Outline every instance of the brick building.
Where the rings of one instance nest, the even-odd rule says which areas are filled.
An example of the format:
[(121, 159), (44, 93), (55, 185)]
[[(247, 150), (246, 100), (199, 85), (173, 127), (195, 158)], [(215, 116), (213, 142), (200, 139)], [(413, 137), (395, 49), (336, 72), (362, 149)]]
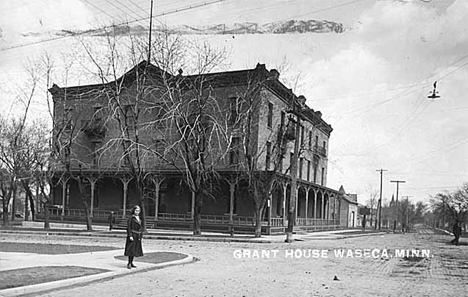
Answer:
[[(204, 199), (202, 211), (202, 226), (204, 230), (222, 229), (229, 223), (244, 231), (252, 230), (254, 202), (241, 179), (237, 179), (242, 168), (245, 133), (240, 127), (245, 127), (247, 102), (253, 107), (248, 143), (254, 147), (256, 171), (274, 175), (278, 186), (269, 200), (263, 221), (263, 232), (283, 232), (287, 222), (286, 215), (291, 195), (291, 169), (295, 144), (300, 146), (297, 162), (297, 193), (295, 225), (301, 228), (333, 228), (338, 226), (341, 196), (340, 192), (326, 187), (329, 138), (333, 128), (322, 119), (322, 114), (308, 107), (303, 96), (297, 96), (279, 80), (279, 73), (275, 70), (267, 70), (265, 65), (258, 64), (254, 69), (187, 76), (180, 74), (173, 76), (151, 64), (142, 62), (114, 81), (101, 84), (61, 88), (55, 85), (50, 89), (54, 102), (54, 134), (56, 155), (68, 161), (55, 165), (55, 181), (53, 187), (53, 203), (58, 208), (51, 213), (53, 218), (79, 219), (85, 201), (89, 204), (92, 216), (97, 220), (107, 218), (109, 211), (117, 211), (121, 217), (125, 217), (129, 208), (140, 201), (135, 178), (131, 174), (133, 166), (127, 164), (138, 158), (138, 168), (144, 177), (143, 186), (144, 207), (148, 221), (156, 226), (189, 227), (193, 220), (194, 196), (184, 181), (183, 160), (167, 161), (168, 148), (173, 148), (177, 140), (177, 135), (165, 117), (169, 111), (163, 111), (161, 100), (167, 100), (176, 93), (185, 103), (197, 93), (190, 87), (203, 81), (200, 93), (202, 97), (211, 97), (217, 108), (208, 110), (205, 117), (216, 118), (226, 137), (218, 136), (211, 141), (219, 141), (220, 161), (214, 164), (215, 155), (208, 156), (219, 176), (216, 187), (210, 188), (210, 199)], [(299, 129), (295, 137), (282, 145), (280, 161), (275, 166), (272, 154), (280, 131)], [(81, 191), (77, 179), (69, 178), (73, 174), (84, 177)], [(131, 147), (138, 147), (139, 156), (135, 156), (135, 152), (128, 153)], [(138, 117), (134, 115), (135, 105), (139, 105)], [(110, 101), (119, 98), (118, 104), (111, 106)], [(168, 87), (178, 92), (167, 93)], [(296, 125), (298, 116), (301, 120), (300, 126)], [(133, 112), (133, 116), (125, 117)]]

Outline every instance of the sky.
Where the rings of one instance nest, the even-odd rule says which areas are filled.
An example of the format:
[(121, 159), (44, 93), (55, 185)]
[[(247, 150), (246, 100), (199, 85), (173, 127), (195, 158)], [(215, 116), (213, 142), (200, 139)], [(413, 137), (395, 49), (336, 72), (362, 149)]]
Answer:
[[(299, 83), (291, 86), (297, 95), (304, 95), (310, 108), (321, 111), (324, 119), (334, 128), (329, 143), (328, 186), (337, 190), (342, 184), (347, 193), (357, 193), (359, 203), (366, 203), (371, 191), (380, 191), (380, 169), (384, 169), (382, 198), (388, 202), (396, 192), (396, 180), (403, 180), (399, 187), (399, 197), (408, 196), (410, 200), (429, 202), (430, 196), (446, 190), (452, 191), (468, 180), (468, 28), (468, 0), (267, 0), (215, 0), (211, 1), (181, 0), (168, 1), (156, 0), (154, 4), (155, 23), (174, 27), (182, 25), (204, 26), (245, 22), (266, 23), (293, 19), (304, 20), (325, 20), (342, 23), (345, 29), (343, 33), (329, 33), (238, 35), (210, 35), (193, 37), (230, 49), (230, 69), (254, 68), (258, 62), (265, 63), (268, 69), (278, 68), (287, 60), (288, 67), (280, 75), (285, 79), (299, 77)], [(147, 26), (150, 0), (19, 0), (0, 2), (0, 104), (3, 116), (12, 116), (23, 108), (21, 100), (25, 95), (23, 84), (27, 75), (24, 70), (30, 60), (44, 52), (59, 56), (73, 52), (76, 47), (72, 37), (43, 42), (56, 36), (52, 32), (59, 30), (83, 30), (114, 22), (141, 20), (134, 23)], [(36, 98), (31, 117), (46, 117), (43, 98), (46, 87), (39, 87), (41, 94)], [(435, 101), (427, 98), (436, 80), (440, 98)], [(65, 65), (56, 63), (57, 70)]]

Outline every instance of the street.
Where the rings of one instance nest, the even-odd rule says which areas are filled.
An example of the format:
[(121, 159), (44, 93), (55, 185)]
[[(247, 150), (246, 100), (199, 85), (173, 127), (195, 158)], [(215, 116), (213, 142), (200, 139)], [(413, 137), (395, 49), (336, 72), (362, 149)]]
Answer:
[[(468, 282), (468, 257), (465, 252), (467, 246), (466, 239), (462, 238), (459, 246), (450, 245), (451, 236), (447, 234), (436, 234), (430, 229), (419, 226), (416, 233), (402, 234), (389, 234), (366, 236), (343, 239), (314, 239), (305, 237), (302, 241), (296, 241), (290, 244), (284, 243), (231, 243), (195, 241), (147, 240), (143, 243), (143, 248), (186, 253), (192, 255), (199, 260), (194, 263), (138, 273), (86, 285), (67, 288), (34, 296), (129, 296), (464, 296)], [(123, 243), (119, 238), (93, 238), (56, 236), (47, 238), (48, 243), (112, 246), (122, 249)], [(28, 242), (45, 242), (42, 236), (20, 236), (6, 235), (5, 241)]]

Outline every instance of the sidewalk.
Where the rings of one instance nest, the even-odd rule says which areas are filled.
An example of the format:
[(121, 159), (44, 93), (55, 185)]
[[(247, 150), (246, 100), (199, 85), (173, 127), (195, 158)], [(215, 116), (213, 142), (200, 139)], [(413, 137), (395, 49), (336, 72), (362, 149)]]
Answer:
[[(143, 237), (147, 239), (174, 240), (199, 241), (226, 242), (263, 243), (282, 243), (286, 239), (284, 234), (267, 235), (257, 238), (249, 234), (235, 234), (231, 237), (228, 233), (204, 232), (199, 236), (194, 236), (190, 230), (149, 229), (147, 234)], [(26, 221), (20, 226), (16, 226), (9, 229), (0, 229), (0, 233), (21, 233), (25, 234), (30, 233), (47, 233), (51, 235), (84, 236), (111, 237), (126, 237), (126, 231), (121, 229), (114, 229), (110, 232), (108, 226), (100, 225), (93, 225), (93, 231), (87, 231), (85, 224), (50, 223), (51, 230), (46, 230), (43, 228), (44, 222), (36, 222)], [(298, 241), (309, 240), (340, 239), (354, 237), (384, 234), (387, 232), (368, 229), (362, 232), (362, 229), (339, 229), (335, 230), (316, 231), (308, 233), (298, 233), (294, 234), (293, 238)]]

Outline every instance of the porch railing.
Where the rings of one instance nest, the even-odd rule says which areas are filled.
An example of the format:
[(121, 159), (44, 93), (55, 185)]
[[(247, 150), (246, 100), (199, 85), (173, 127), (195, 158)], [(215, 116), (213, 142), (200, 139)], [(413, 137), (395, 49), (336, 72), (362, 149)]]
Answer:
[(323, 219), (305, 218), (296, 218), (296, 225), (301, 226), (326, 226), (339, 225), (339, 220), (329, 219)]
[[(64, 216), (71, 217), (85, 217), (85, 210), (83, 209), (65, 209), (64, 212)], [(95, 218), (108, 218), (110, 214), (111, 210), (98, 210), (94, 209), (93, 212), (92, 216)], [(62, 209), (60, 208), (49, 208), (48, 211), (49, 211), (49, 215), (54, 216), (62, 216)], [(114, 213), (116, 217), (120, 215), (121, 215), (121, 213), (114, 211)]]
[[(340, 224), (339, 219), (325, 219), (303, 218), (296, 218), (295, 225), (298, 226), (339, 226)], [(193, 221), (191, 213), (184, 213), (180, 214), (176, 213), (158, 213), (158, 221), (177, 222), (191, 222)], [(210, 215), (202, 214), (201, 219), (202, 223), (216, 225), (228, 225), (230, 222), (229, 215)], [(242, 226), (254, 226), (255, 222), (253, 216), (243, 216), (233, 215), (233, 225)], [(270, 223), (266, 220), (262, 221), (262, 226), (279, 227), (284, 227), (284, 219), (281, 217), (270, 218)], [(64, 214), (65, 217), (85, 217), (85, 211), (82, 209), (65, 209)], [(93, 214), (93, 218), (98, 218), (107, 219), (111, 211), (109, 210), (102, 210), (94, 209)], [(56, 217), (62, 217), (62, 208), (49, 208), (49, 215)], [(114, 211), (115, 217), (120, 218), (122, 215), (122, 211)], [(147, 220), (154, 220), (154, 217), (148, 215)]]

